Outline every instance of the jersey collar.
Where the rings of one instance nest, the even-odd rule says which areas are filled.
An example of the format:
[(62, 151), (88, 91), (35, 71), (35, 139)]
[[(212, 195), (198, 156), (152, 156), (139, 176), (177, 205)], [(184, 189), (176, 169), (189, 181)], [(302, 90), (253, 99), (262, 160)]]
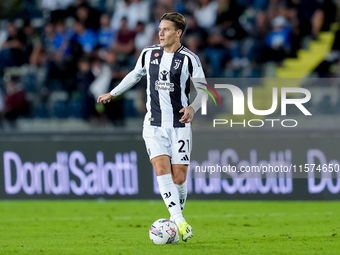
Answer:
[(184, 47), (180, 42), (180, 46), (179, 49), (175, 52), (180, 52), (183, 48)]

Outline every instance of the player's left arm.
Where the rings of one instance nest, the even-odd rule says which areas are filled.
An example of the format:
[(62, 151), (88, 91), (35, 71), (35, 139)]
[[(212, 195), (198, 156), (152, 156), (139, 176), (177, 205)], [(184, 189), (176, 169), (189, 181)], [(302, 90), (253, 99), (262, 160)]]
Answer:
[[(181, 119), (180, 120), (181, 123), (190, 123), (192, 120), (194, 116), (195, 112), (201, 108), (201, 103), (203, 93), (204, 94), (203, 90), (199, 89), (197, 89), (201, 87), (204, 88), (204, 86), (198, 83), (193, 80), (194, 87), (196, 90), (197, 95), (196, 96), (193, 102), (188, 106), (183, 108), (178, 112), (183, 113), (184, 113)], [(193, 58), (192, 60), (193, 66), (193, 71), (192, 78), (199, 78), (202, 82), (206, 83), (205, 80), (205, 76), (201, 63), (197, 61), (197, 60)]]

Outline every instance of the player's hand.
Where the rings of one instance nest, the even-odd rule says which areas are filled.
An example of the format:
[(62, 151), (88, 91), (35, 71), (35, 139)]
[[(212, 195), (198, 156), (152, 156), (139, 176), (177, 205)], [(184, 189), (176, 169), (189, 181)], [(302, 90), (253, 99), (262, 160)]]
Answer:
[(98, 103), (103, 102), (104, 104), (107, 103), (108, 103), (113, 99), (115, 98), (109, 93), (106, 94), (103, 94), (98, 97), (97, 102)]
[(182, 123), (189, 123), (191, 122), (193, 118), (195, 113), (194, 109), (190, 106), (183, 108), (178, 112), (180, 113), (184, 113), (184, 114), (180, 120), (178, 120)]

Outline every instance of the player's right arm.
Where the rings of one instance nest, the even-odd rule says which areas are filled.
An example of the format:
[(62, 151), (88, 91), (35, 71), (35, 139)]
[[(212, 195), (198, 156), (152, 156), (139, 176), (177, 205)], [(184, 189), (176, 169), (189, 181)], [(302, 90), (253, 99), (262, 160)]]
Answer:
[(127, 74), (121, 82), (109, 93), (103, 94), (98, 97), (97, 102), (98, 103), (102, 102), (104, 103), (108, 103), (115, 98), (131, 88), (132, 87), (137, 83), (139, 82), (142, 77), (146, 74), (146, 71), (143, 58), (145, 57), (145, 54), (144, 54), (146, 50), (143, 50), (138, 59), (135, 67), (131, 72)]
[(112, 93), (105, 93), (107, 94), (103, 94), (98, 97), (97, 102), (98, 103), (104, 102), (102, 103), (105, 103), (103, 104), (108, 103), (115, 98), (115, 97), (110, 94)]

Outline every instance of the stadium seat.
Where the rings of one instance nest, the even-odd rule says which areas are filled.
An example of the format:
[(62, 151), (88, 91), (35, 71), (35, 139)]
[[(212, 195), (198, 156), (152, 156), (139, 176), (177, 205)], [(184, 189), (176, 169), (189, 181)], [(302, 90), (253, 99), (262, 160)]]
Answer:
[(124, 102), (124, 112), (126, 117), (137, 117), (138, 115), (136, 110), (134, 106), (134, 101), (130, 99), (125, 99)]
[(67, 102), (68, 101), (57, 101), (54, 103), (53, 110), (53, 116), (57, 118), (63, 119), (68, 117)]
[(46, 102), (41, 102), (34, 107), (35, 116), (39, 118), (45, 119), (50, 118), (50, 113)]
[(69, 116), (72, 117), (80, 119), (84, 118), (84, 113), (83, 106), (81, 101), (76, 99), (72, 99), (68, 104), (68, 108)]
[(36, 92), (36, 86), (35, 88), (36, 78), (34, 74), (27, 74), (22, 77), (22, 81), (24, 85), (24, 88), (26, 92)]

